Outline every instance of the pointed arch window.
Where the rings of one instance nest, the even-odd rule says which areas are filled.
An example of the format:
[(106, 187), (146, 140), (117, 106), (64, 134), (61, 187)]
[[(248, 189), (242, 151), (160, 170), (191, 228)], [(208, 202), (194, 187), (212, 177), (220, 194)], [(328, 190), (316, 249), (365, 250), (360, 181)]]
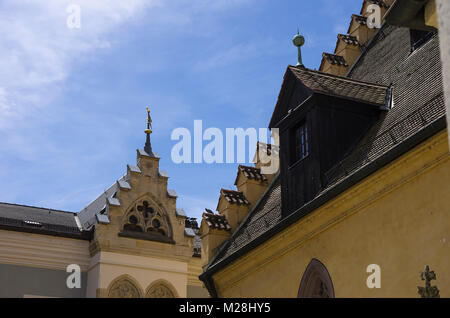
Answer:
[(302, 278), (298, 293), (298, 298), (334, 298), (334, 289), (332, 281), (327, 269), (319, 260), (313, 259), (308, 265)]

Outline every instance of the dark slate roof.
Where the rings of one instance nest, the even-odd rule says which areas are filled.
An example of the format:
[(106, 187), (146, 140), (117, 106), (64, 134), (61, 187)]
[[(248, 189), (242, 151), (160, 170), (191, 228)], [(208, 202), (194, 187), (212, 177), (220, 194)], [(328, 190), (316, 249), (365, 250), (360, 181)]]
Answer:
[(107, 199), (112, 198), (118, 190), (119, 184), (120, 183), (125, 180), (125, 176), (117, 180), (120, 182), (116, 182), (111, 186), (104, 192), (90, 203), (77, 214), (79, 218), (83, 228), (85, 229), (89, 229), (97, 223), (96, 214), (100, 213), (105, 209), (106, 205)]
[(374, 84), (367, 81), (361, 81), (329, 74), (298, 67), (288, 67), (302, 83), (312, 91), (345, 98), (381, 106), (385, 106), (387, 102), (387, 97), (389, 93), (389, 87), (384, 85)]
[(250, 205), (250, 204), (247, 200), (242, 192), (231, 190), (221, 189), (221, 193), (228, 202), (239, 205)]
[(211, 228), (219, 229), (229, 231), (231, 230), (231, 228), (227, 221), (225, 216), (224, 215), (216, 214), (209, 212), (205, 212), (202, 216), (203, 220), (205, 220), (206, 224)]
[(327, 53), (323, 53), (322, 58), (323, 56), (323, 59), (334, 65), (343, 66), (348, 66), (347, 62), (345, 61), (344, 57), (335, 54)]
[(297, 220), (303, 217), (356, 183), (435, 133), (445, 128), (446, 124), (442, 80), (442, 75), (438, 34), (424, 46), (411, 54), (409, 29), (390, 26), (385, 24), (378, 32), (349, 72), (349, 78), (361, 81), (369, 81), (385, 87), (393, 84), (393, 108), (385, 112), (357, 147), (339, 164), (328, 172), (329, 182), (325, 184), (322, 192), (296, 212), (282, 220), (280, 208), (281, 201), (279, 184), (276, 180), (246, 219), (210, 263), (203, 279), (210, 275), (252, 248), (263, 242)]
[(223, 252), (217, 260), (217, 262), (221, 259), (227, 257), (232, 254), (275, 225), (281, 220), (281, 207), (280, 200), (281, 192), (279, 176), (277, 176), (269, 187), (262, 199), (255, 207), (246, 220), (242, 224), (244, 225), (237, 229), (223, 251)]
[[(376, 83), (393, 85), (393, 108), (386, 112), (366, 137), (354, 151), (341, 162), (327, 172), (326, 176), (331, 186), (369, 162), (374, 160), (436, 120), (445, 115), (444, 97), (443, 96), (439, 44), (437, 36), (423, 47), (411, 54), (410, 50), (409, 29), (385, 26), (377, 36), (379, 40), (384, 42), (386, 46), (379, 46), (373, 45), (360, 59), (359, 63), (351, 70), (349, 76), (363, 80), (370, 79)], [(370, 60), (384, 58), (385, 62), (377, 65), (378, 71), (374, 71), (369, 63)], [(382, 41), (386, 38), (391, 40)]]
[(342, 40), (343, 41), (347, 44), (351, 45), (360, 46), (360, 44), (356, 37), (354, 36), (347, 35), (343, 34), (338, 34), (338, 40)]
[(261, 170), (262, 169), (253, 167), (241, 165), (238, 168), (238, 173), (235, 182), (235, 186), (240, 172), (242, 172), (245, 177), (251, 180), (262, 181), (267, 181), (267, 179), (261, 172)]
[(60, 236), (89, 239), (89, 234), (81, 229), (81, 225), (77, 221), (77, 214), (72, 212), (29, 206), (6, 203), (0, 203), (0, 228), (4, 229)]

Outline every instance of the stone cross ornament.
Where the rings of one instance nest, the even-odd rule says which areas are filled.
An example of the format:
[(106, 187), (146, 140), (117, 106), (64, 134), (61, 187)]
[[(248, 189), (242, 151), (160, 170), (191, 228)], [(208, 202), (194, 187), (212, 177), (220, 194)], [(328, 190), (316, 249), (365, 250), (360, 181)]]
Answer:
[(439, 291), (437, 287), (438, 286), (431, 286), (431, 282), (432, 280), (436, 280), (436, 275), (434, 271), (430, 271), (429, 267), (430, 266), (426, 265), (424, 271), (420, 273), (421, 279), (425, 281), (425, 287), (422, 287), (418, 286), (418, 291), (419, 295), (423, 298), (440, 298)]

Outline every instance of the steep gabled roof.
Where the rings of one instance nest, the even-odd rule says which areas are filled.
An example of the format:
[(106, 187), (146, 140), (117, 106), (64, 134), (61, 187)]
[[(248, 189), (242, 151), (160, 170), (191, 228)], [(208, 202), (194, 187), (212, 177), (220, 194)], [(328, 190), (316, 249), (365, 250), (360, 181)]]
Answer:
[[(389, 102), (389, 87), (385, 85), (376, 84), (366, 81), (362, 81), (321, 72), (312, 70), (302, 67), (288, 66), (284, 79), (282, 87), (282, 91), (287, 90), (289, 78), (293, 78), (288, 74), (292, 74), (311, 94), (318, 93), (338, 97), (363, 103), (382, 107), (386, 107)], [(270, 122), (269, 127), (276, 127), (278, 118), (282, 118), (287, 114), (279, 114), (282, 110), (282, 97), (285, 93), (281, 91)]]

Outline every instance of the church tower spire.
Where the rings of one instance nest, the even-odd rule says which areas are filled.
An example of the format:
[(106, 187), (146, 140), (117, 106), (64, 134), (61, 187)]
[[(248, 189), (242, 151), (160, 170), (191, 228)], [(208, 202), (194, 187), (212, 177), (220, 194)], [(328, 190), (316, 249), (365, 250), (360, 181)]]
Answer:
[(150, 134), (152, 133), (152, 120), (150, 114), (150, 110), (148, 106), (147, 109), (147, 129), (145, 130), (146, 136), (146, 141), (145, 145), (144, 150), (147, 154), (151, 156), (153, 155), (150, 138)]

